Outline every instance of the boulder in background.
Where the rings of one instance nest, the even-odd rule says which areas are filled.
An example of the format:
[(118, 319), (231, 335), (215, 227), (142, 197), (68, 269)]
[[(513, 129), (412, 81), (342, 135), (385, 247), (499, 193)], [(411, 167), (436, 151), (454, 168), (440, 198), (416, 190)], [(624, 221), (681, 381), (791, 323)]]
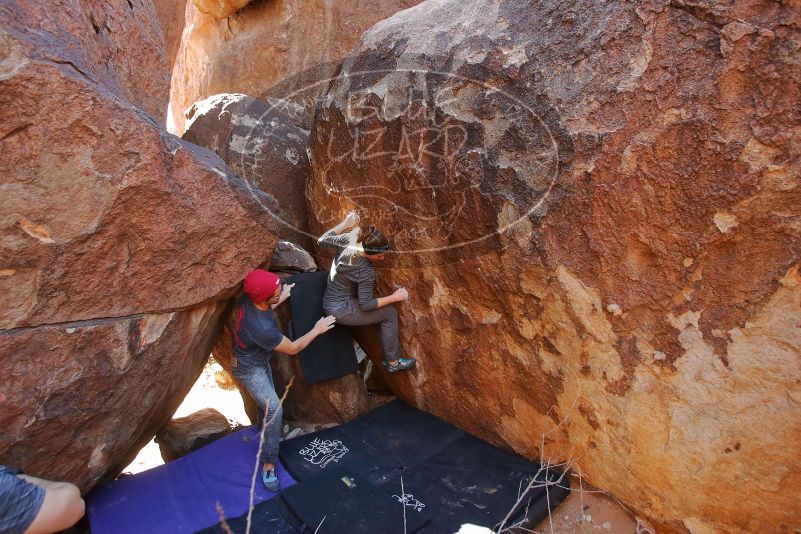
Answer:
[(242, 94), (218, 94), (194, 104), (188, 113), (189, 119), (183, 139), (215, 152), (236, 172), (256, 189), (266, 192), (276, 198), (279, 209), (274, 212), (275, 219), (282, 225), (278, 235), (307, 247), (311, 246), (311, 238), (307, 235), (308, 227), (304, 190), (309, 168), (307, 152), (308, 142), (308, 132), (296, 126), (278, 104), (274, 105)]
[(169, 422), (156, 433), (155, 441), (159, 446), (162, 458), (167, 462), (183, 456), (216, 440), (232, 432), (231, 424), (225, 416), (213, 408), (205, 408), (184, 417), (173, 419)]

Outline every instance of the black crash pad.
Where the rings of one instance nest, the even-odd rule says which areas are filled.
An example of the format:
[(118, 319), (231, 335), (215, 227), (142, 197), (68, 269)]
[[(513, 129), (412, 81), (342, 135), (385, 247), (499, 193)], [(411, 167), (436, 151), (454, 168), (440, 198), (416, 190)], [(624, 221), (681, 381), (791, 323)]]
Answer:
[(413, 408), (397, 399), (354, 420), (336, 427), (291, 439), (281, 443), (279, 454), (282, 463), (296, 481), (302, 481), (330, 467), (348, 467), (353, 472), (368, 477), (375, 483), (379, 483), (399, 468), (407, 469), (431, 456), (465, 435), (464, 431), (432, 415)]
[[(328, 332), (316, 338), (299, 354), (300, 364), (305, 382), (312, 384), (334, 379), (357, 371), (358, 365), (350, 329), (343, 325), (338, 325)], [(300, 273), (291, 277), (286, 283), (295, 283), (290, 300), (292, 316), (292, 331), (289, 337), (296, 339), (309, 332), (324, 314), (322, 305), (329, 272), (322, 271), (311, 273)]]
[[(394, 401), (355, 420), (333, 428), (292, 439), (281, 444), (280, 455), (283, 466), (301, 483), (286, 492), (291, 498), (285, 502), (294, 512), (304, 501), (309, 508), (319, 504), (321, 496), (314, 489), (314, 482), (327, 472), (344, 473), (373, 488), (374, 502), (395, 494), (395, 499), (403, 498), (407, 506), (407, 518), (430, 517), (431, 521), (422, 527), (421, 532), (456, 532), (463, 523), (470, 523), (491, 528), (499, 524), (515, 505), (521, 492), (536, 475), (541, 481), (545, 475), (538, 464), (497, 448), (431, 415), (412, 408), (401, 401)], [(525, 514), (533, 524), (540, 521), (567, 496), (569, 490), (552, 485), (547, 488), (534, 488), (528, 493), (512, 515), (512, 522), (522, 519)], [(366, 521), (378, 520), (369, 518), (372, 506), (362, 506), (360, 510)], [(549, 479), (554, 480), (560, 473), (551, 472)], [(312, 524), (317, 516), (307, 516), (307, 521)], [(401, 475), (404, 490), (401, 494)], [(348, 494), (339, 492), (342, 499)]]
[[(289, 488), (281, 493), (281, 498), (307, 531), (312, 532), (339, 534), (344, 532), (356, 534), (391, 533), (395, 532), (400, 534), (404, 533), (404, 505), (401, 499), (401, 490), (399, 482), (393, 495), (388, 483), (378, 488), (366, 478), (346, 468), (338, 467), (323, 472)], [(430, 521), (428, 514), (423, 508), (416, 512), (409, 510), (407, 505), (405, 525), (405, 532), (412, 533), (417, 532)]]
[(540, 471), (539, 465), (497, 448), (471, 435), (466, 435), (404, 473), (404, 489), (432, 513), (433, 519), (426, 531), (437, 532), (456, 532), (461, 524), (468, 523), (494, 529), (506, 516), (517, 502), (522, 492), (536, 476), (537, 480), (513, 512), (510, 523), (521, 520), (528, 509), (529, 520), (537, 523), (548, 516), (548, 508), (539, 504), (550, 502), (552, 510), (566, 497), (570, 491), (553, 485), (548, 486), (549, 496), (544, 486), (537, 483), (547, 480), (555, 481), (561, 473)]
[[(250, 534), (296, 534), (301, 531), (302, 526), (300, 522), (296, 521), (286, 506), (278, 497), (258, 504), (254, 508), (251, 518)], [(244, 534), (247, 530), (247, 512), (239, 517), (224, 519), (229, 531), (235, 534)], [(227, 530), (221, 522), (214, 526), (201, 530), (196, 534), (227, 534)]]

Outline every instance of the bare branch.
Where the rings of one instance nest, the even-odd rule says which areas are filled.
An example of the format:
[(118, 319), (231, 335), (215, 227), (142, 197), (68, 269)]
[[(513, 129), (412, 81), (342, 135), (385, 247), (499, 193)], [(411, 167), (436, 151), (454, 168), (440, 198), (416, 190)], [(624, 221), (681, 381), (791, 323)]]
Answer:
[[(550, 488), (555, 487), (570, 489), (569, 486), (561, 485), (576, 461), (572, 456), (573, 450), (570, 451), (569, 459), (563, 462), (553, 463), (545, 457), (545, 436), (555, 430), (559, 425), (547, 432), (541, 434), (541, 463), (539, 469), (523, 491), (519, 490), (517, 502), (513, 505), (497, 529), (497, 534), (521, 530), (528, 532), (535, 532), (523, 526), (527, 523), (529, 506), (526, 502), (524, 516), (519, 522), (509, 524), (511, 517), (518, 511), (524, 500), (532, 491), (541, 488), (545, 488), (550, 531), (553, 534), (553, 524), (551, 511)], [(554, 468), (561, 474), (556, 478), (552, 478)]]
[(403, 532), (406, 534), (407, 532), (406, 507), (406, 503), (404, 499), (405, 493), (402, 474), (400, 478), (401, 484), (401, 501), (403, 512), (403, 516), (404, 528)]
[(216, 501), (215, 507), (218, 514), (219, 520), (219, 524), (223, 531), (227, 534), (233, 534), (233, 533), (226, 521), (224, 510), (222, 506), (219, 501)]

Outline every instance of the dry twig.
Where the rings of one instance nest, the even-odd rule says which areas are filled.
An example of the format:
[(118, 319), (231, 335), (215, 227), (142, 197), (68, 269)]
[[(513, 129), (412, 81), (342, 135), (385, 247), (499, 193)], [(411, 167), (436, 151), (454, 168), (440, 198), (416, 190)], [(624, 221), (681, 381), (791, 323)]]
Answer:
[[(567, 461), (553, 464), (545, 451), (545, 439), (565, 424), (572, 414), (578, 402), (580, 395), (581, 388), (580, 384), (575, 398), (564, 419), (549, 430), (541, 434), (540, 453), (541, 466), (526, 488), (519, 496), (517, 501), (512, 507), (496, 531), (500, 534), (506, 531), (521, 530), (529, 532), (534, 531), (523, 527), (527, 523), (528, 509), (528, 502), (525, 507), (525, 512), (522, 519), (516, 523), (507, 525), (511, 518), (521, 505), (523, 500), (532, 490), (545, 487), (550, 531), (553, 534), (553, 524), (550, 503), (550, 497), (549, 488), (553, 486), (569, 489), (569, 483), (563, 487), (562, 481), (572, 468), (573, 463), (577, 461), (573, 456), (573, 449), (571, 448)], [(561, 468), (561, 475), (555, 480), (550, 480), (549, 470), (554, 468)], [(544, 472), (544, 482), (538, 482), (539, 476)]]
[(224, 510), (222, 506), (219, 501), (216, 501), (215, 507), (218, 514), (219, 520), (219, 525), (223, 531), (227, 534), (234, 534), (227, 523), (225, 516)]
[(316, 528), (314, 534), (317, 534), (323, 523), (327, 517), (327, 515), (325, 515)]
[(404, 534), (408, 532), (407, 531), (406, 506), (405, 499), (404, 501), (405, 493), (402, 474), (400, 478), (401, 486), (401, 501), (403, 512)]
[[(527, 521), (528, 509), (528, 504), (525, 505), (523, 518), (519, 521), (512, 524), (508, 524), (512, 517), (520, 508), (525, 498), (532, 491), (539, 488), (545, 488), (550, 519), (550, 508), (549, 487), (560, 485), (571, 467), (573, 460), (568, 461), (556, 464), (551, 464), (547, 462), (541, 465), (537, 472), (520, 495), (517, 501), (511, 508), (497, 530), (498, 534), (515, 530), (529, 530), (523, 527)], [(550, 472), (553, 468), (558, 468), (562, 471), (558, 478), (552, 480)], [(551, 522), (551, 530), (553, 533), (553, 527)]]

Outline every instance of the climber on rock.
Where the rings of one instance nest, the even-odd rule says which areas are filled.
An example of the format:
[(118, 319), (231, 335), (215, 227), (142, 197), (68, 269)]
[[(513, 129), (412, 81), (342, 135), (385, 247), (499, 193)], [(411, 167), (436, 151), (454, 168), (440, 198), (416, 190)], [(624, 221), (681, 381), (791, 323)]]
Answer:
[[(7, 534), (41, 534), (59, 532), (72, 526), (84, 516), (85, 505), (78, 488), (73, 484), (66, 482), (55, 482), (23, 474), (18, 470), (0, 465), (0, 532)], [(5, 401), (5, 395), (0, 392), (0, 405)]]
[(333, 315), (338, 323), (353, 326), (379, 324), (382, 343), (385, 355), (384, 365), (390, 373), (411, 368), (416, 364), (415, 358), (400, 357), (398, 327), (398, 312), (392, 304), (408, 300), (408, 291), (404, 288), (399, 288), (389, 296), (375, 298), (374, 287), (376, 277), (374, 263), (383, 261), (390, 245), (385, 235), (373, 226), (359, 227), (359, 215), (352, 211), (338, 225), (324, 233), (318, 240), (319, 246), (335, 248), (337, 253), (332, 266), (323, 300), (324, 313)]
[(260, 458), (262, 465), (262, 482), (268, 490), (275, 492), (280, 491), (280, 482), (274, 470), (278, 457), (282, 412), (280, 401), (275, 389), (269, 360), (273, 351), (291, 355), (297, 354), (318, 336), (333, 328), (335, 321), (333, 316), (323, 317), (317, 321), (313, 329), (298, 339), (291, 341), (281, 333), (273, 309), (289, 298), (293, 284), (282, 286), (278, 275), (259, 269), (249, 272), (244, 281), (244, 295), (238, 300), (235, 310), (235, 335), (231, 369), (233, 375), (249, 392), (259, 407), (259, 418), (262, 428), (264, 442)]

